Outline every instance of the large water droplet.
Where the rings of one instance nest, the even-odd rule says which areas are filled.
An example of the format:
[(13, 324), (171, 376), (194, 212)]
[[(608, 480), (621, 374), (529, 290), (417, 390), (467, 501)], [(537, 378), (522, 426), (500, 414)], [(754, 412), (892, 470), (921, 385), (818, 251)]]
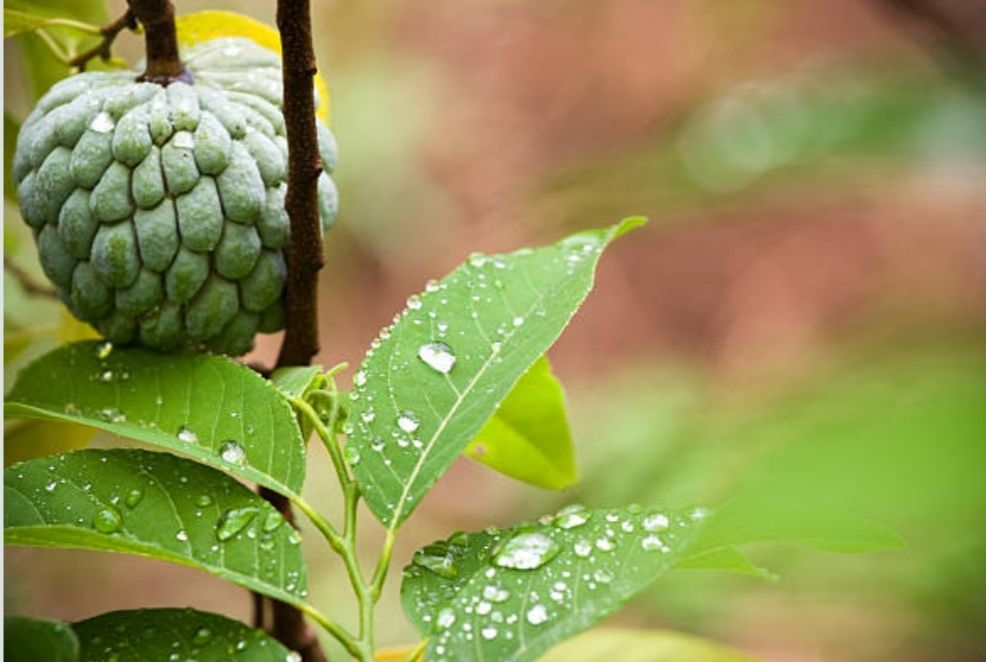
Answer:
[(452, 547), (444, 542), (436, 542), (425, 547), (414, 554), (413, 563), (418, 566), (426, 569), (444, 578), (452, 579), (458, 577), (458, 569), (455, 563), (455, 557)]
[(124, 498), (124, 502), (128, 508), (135, 508), (143, 498), (143, 491), (139, 488), (135, 488), (130, 490)]
[(456, 620), (456, 616), (452, 609), (448, 608), (444, 608), (437, 614), (436, 623), (441, 629), (446, 629), (452, 626)]
[(548, 616), (546, 608), (542, 605), (538, 604), (529, 609), (526, 614), (526, 618), (529, 623), (533, 625), (538, 625), (542, 624), (548, 620)]
[(399, 428), (405, 432), (410, 434), (416, 431), (420, 424), (416, 415), (413, 412), (405, 411), (400, 413), (396, 421)]
[(244, 448), (237, 442), (233, 440), (224, 441), (220, 448), (220, 457), (226, 462), (238, 465), (244, 463), (246, 456)]
[(516, 535), (505, 543), (494, 558), (494, 562), (497, 566), (523, 570), (530, 570), (540, 567), (549, 561), (558, 553), (559, 549), (558, 543), (540, 532), (526, 532)]
[(642, 521), (642, 525), (645, 530), (649, 532), (654, 532), (664, 530), (668, 528), (670, 523), (668, 516), (660, 512), (646, 516)]
[(658, 536), (654, 535), (650, 535), (641, 540), (641, 546), (644, 551), (664, 550), (665, 546)]
[(212, 634), (210, 630), (204, 627), (198, 629), (192, 639), (193, 644), (198, 645), (203, 645), (209, 642), (212, 638)]
[(263, 531), (269, 533), (279, 528), (285, 521), (283, 516), (279, 512), (271, 510), (266, 516), (262, 527)]
[(202, 508), (210, 506), (214, 502), (211, 496), (207, 494), (202, 494), (197, 497), (195, 502), (197, 506)]
[(183, 529), (182, 529), (177, 532), (175, 537), (179, 541), (184, 542), (188, 542), (188, 536), (187, 532)]
[(258, 514), (258, 510), (253, 507), (242, 507), (225, 511), (218, 520), (216, 526), (216, 535), (219, 540), (226, 541), (232, 538), (243, 530), (254, 518)]
[(590, 513), (586, 512), (584, 506), (580, 504), (573, 504), (560, 510), (553, 520), (554, 526), (563, 529), (571, 529), (581, 526), (587, 522), (590, 517)]
[(198, 438), (196, 432), (185, 426), (180, 426), (177, 432), (177, 436), (178, 440), (187, 443), (198, 443)]
[(602, 551), (611, 551), (615, 548), (615, 544), (609, 538), (605, 537), (599, 537), (595, 542), (595, 546)]
[(92, 521), (94, 528), (103, 533), (112, 533), (118, 531), (122, 525), (122, 520), (120, 514), (114, 509), (110, 507), (105, 507), (96, 512)]
[(492, 626), (487, 626), (480, 631), (483, 638), (487, 640), (492, 640), (496, 638), (498, 634), (498, 629)]
[(346, 460), (350, 466), (354, 466), (358, 464), (361, 458), (359, 449), (354, 444), (346, 444), (344, 451), (344, 455)]
[(451, 371), (456, 361), (456, 357), (453, 352), (450, 346), (442, 342), (429, 342), (420, 347), (417, 354), (418, 358), (431, 368), (439, 373), (446, 374)]

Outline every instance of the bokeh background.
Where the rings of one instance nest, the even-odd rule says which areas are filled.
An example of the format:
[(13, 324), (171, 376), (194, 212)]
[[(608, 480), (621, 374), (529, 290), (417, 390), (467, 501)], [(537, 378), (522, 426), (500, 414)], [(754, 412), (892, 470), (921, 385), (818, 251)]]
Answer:
[[(801, 539), (749, 546), (746, 552), (779, 580), (709, 571), (674, 570), (611, 622), (692, 633), (772, 662), (986, 660), (986, 3), (981, 0), (508, 0), (314, 0), (316, 50), (332, 91), (332, 124), (339, 141), (342, 214), (328, 241), (321, 286), (322, 364), (357, 363), (370, 339), (427, 279), (444, 275), (472, 251), (497, 252), (644, 213), (651, 225), (616, 244), (602, 262), (595, 292), (550, 355), (567, 388), (582, 482), (561, 495), (517, 484), (463, 458), (407, 522), (395, 558), (403, 565), (416, 548), (451, 532), (532, 518), (574, 499), (590, 505), (728, 503), (739, 497), (809, 505), (805, 512), (850, 512), (884, 527), (904, 541), (901, 548), (847, 555), (818, 549), (811, 518), (774, 536)], [(6, 610), (69, 619), (143, 605), (190, 605), (249, 619), (247, 594), (206, 575), (149, 561), (92, 553), (9, 549), (5, 555)], [(5, 281), (5, 382), (32, 356), (83, 331), (9, 276)], [(24, 36), (4, 44), (5, 145), (52, 72), (41, 69), (39, 42)], [(353, 609), (342, 570), (313, 536), (308, 547), (314, 601), (344, 621)], [(416, 640), (400, 610), (395, 569), (377, 623), (383, 643), (397, 646)], [(32, 243), (8, 199), (4, 239), (8, 260), (37, 275)], [(273, 24), (273, 2), (175, 0), (179, 12), (228, 8)], [(306, 490), (331, 513), (337, 500), (325, 457), (313, 457)], [(39, 430), (7, 424), (6, 460), (17, 459)], [(119, 15), (123, 4), (53, 0), (34, 4)], [(381, 534), (368, 515), (362, 536), (367, 559), (374, 556)], [(279, 340), (263, 337), (251, 359), (271, 362)], [(117, 51), (132, 61), (139, 57), (139, 39), (128, 34)], [(54, 426), (43, 431), (62, 444), (78, 432)]]

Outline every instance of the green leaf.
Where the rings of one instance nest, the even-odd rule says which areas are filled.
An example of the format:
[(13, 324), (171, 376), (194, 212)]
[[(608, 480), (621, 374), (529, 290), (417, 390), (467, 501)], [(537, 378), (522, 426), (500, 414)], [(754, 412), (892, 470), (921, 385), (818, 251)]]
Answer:
[(301, 367), (291, 367), (276, 369), (271, 376), (271, 383), (281, 394), (288, 398), (297, 397), (302, 397), (311, 390), (318, 387), (324, 380), (320, 366), (303, 366)]
[(556, 643), (586, 629), (618, 608), (670, 568), (686, 553), (705, 515), (705, 510), (640, 512), (639, 508), (588, 510), (571, 507), (535, 524), (524, 524), (501, 531), (493, 529), (473, 534), (458, 534), (420, 550), (405, 571), (401, 594), (406, 613), (423, 635), (430, 636), (428, 659), (481, 660), (533, 660)]
[(505, 475), (536, 486), (558, 490), (571, 486), (578, 480), (573, 443), (566, 412), (564, 389), (552, 372), (547, 356), (542, 356), (520, 379), (501, 404), (494, 415), (479, 432), (466, 451), (470, 457)]
[(422, 296), (413, 296), (395, 324), (375, 340), (354, 381), (348, 442), (361, 459), (352, 467), (369, 507), (384, 524), (393, 529), (406, 519), (424, 495), (468, 445), (528, 368), (551, 346), (586, 297), (593, 284), (595, 267), (602, 250), (615, 238), (645, 222), (642, 218), (631, 218), (607, 229), (582, 232), (548, 247), (492, 256), (474, 255), (441, 282), (431, 284)]
[(4, 7), (4, 35), (5, 39), (24, 33), (47, 27), (64, 27), (80, 31), (86, 34), (99, 34), (99, 26), (59, 18), (55, 18)]
[(146, 662), (153, 653), (163, 659), (208, 661), (226, 659), (247, 662), (283, 662), (291, 659), (290, 652), (280, 642), (261, 631), (219, 615), (190, 609), (161, 608), (110, 612), (74, 624), (73, 627), (81, 643), (81, 660), (114, 660), (118, 662)]
[(6, 416), (42, 418), (75, 422), (183, 453), (213, 466), (290, 496), (300, 492), (305, 472), (305, 448), (291, 407), (266, 380), (245, 366), (223, 357), (202, 355), (166, 355), (140, 349), (114, 348), (104, 343), (80, 342), (50, 352), (23, 370), (5, 403)]
[(208, 467), (169, 454), (133, 449), (84, 450), (18, 464), (4, 470), (5, 542), (14, 545), (79, 548), (142, 555), (198, 568), (250, 589), (289, 603), (301, 604), (306, 593), (307, 573), (296, 532), (271, 505), (238, 481)]
[(776, 581), (780, 577), (767, 569), (753, 563), (742, 551), (735, 547), (723, 547), (684, 558), (675, 565), (676, 569), (713, 570), (723, 570), (751, 576), (770, 581)]
[(4, 658), (12, 662), (19, 660), (34, 662), (74, 662), (79, 659), (79, 642), (75, 634), (67, 624), (18, 616), (6, 616), (4, 620)]
[(585, 633), (558, 646), (541, 658), (541, 662), (568, 662), (575, 660), (582, 662), (612, 662), (620, 660), (633, 660), (640, 662), (754, 662), (754, 658), (698, 638), (674, 632), (662, 631), (649, 631), (604, 627)]

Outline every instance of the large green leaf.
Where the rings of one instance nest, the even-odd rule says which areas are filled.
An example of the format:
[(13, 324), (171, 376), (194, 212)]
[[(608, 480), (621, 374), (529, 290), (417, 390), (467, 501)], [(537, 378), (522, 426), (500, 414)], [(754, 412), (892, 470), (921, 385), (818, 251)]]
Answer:
[(356, 377), (350, 416), (349, 443), (357, 462), (352, 466), (369, 507), (391, 530), (397, 527), (466, 447), (529, 367), (551, 346), (586, 297), (593, 284), (595, 267), (602, 250), (614, 239), (644, 222), (635, 217), (610, 228), (579, 233), (551, 246), (501, 255), (472, 257), (442, 281), (430, 284), (421, 296), (414, 295), (397, 321), (374, 341)]
[(5, 415), (70, 421), (109, 431), (116, 434), (171, 449), (288, 495), (300, 493), (305, 471), (305, 448), (291, 407), (270, 384), (250, 369), (224, 357), (201, 355), (167, 355), (140, 349), (116, 348), (98, 342), (80, 342), (52, 351), (23, 370), (5, 403)]
[(113, 660), (117, 662), (146, 662), (150, 660), (235, 660), (239, 662), (283, 662), (295, 659), (281, 643), (261, 631), (219, 615), (190, 609), (161, 608), (110, 612), (76, 623), (72, 626), (81, 644), (81, 660)]
[(4, 475), (4, 528), (6, 544), (51, 547), (68, 547), (137, 554), (199, 568), (250, 589), (286, 602), (301, 603), (306, 594), (307, 573), (296, 532), (271, 505), (238, 481), (208, 467), (169, 454), (134, 449), (84, 450), (9, 466)]
[(578, 478), (575, 462), (573, 442), (565, 407), (564, 389), (552, 372), (547, 356), (542, 356), (520, 379), (500, 405), (495, 414), (479, 432), (466, 451), (470, 457), (505, 475), (536, 486), (559, 490), (571, 486)]
[(668, 631), (650, 631), (608, 627), (601, 627), (578, 636), (556, 647), (541, 658), (541, 662), (568, 662), (575, 660), (583, 662), (753, 662), (755, 658), (695, 637)]
[(428, 660), (532, 660), (557, 643), (585, 629), (617, 609), (673, 565), (686, 553), (706, 513), (701, 510), (640, 512), (640, 508), (603, 510), (568, 509), (535, 524), (469, 534), (460, 533), (420, 550), (406, 570), (401, 592), (406, 613), (423, 634), (431, 637)]
[(4, 620), (3, 636), (4, 644), (4, 658), (9, 662), (76, 662), (79, 657), (79, 642), (75, 634), (67, 624), (18, 616), (7, 616)]

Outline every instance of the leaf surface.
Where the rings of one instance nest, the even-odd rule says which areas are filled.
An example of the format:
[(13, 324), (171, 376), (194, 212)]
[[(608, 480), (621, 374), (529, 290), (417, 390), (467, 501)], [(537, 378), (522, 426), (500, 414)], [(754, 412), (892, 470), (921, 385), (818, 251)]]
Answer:
[(565, 407), (565, 395), (562, 385), (552, 372), (548, 357), (542, 355), (520, 379), (501, 404), (494, 415), (479, 432), (466, 451), (471, 458), (505, 475), (539, 487), (558, 490), (571, 486), (578, 478), (575, 462), (574, 447)]
[(120, 662), (147, 662), (151, 651), (180, 660), (235, 660), (239, 662), (283, 662), (290, 659), (288, 650), (280, 642), (261, 631), (220, 615), (190, 609), (160, 608), (109, 612), (74, 624), (73, 628), (81, 643), (81, 660), (111, 659)]
[(385, 525), (395, 530), (477, 434), (523, 374), (551, 346), (591, 290), (598, 257), (613, 239), (643, 223), (643, 219), (628, 219), (613, 227), (579, 233), (550, 246), (491, 256), (474, 255), (442, 281), (429, 284), (422, 296), (414, 295), (397, 321), (375, 340), (354, 380), (347, 442), (355, 449), (353, 469), (369, 507)]
[(27, 546), (78, 548), (135, 554), (191, 566), (286, 602), (301, 603), (306, 593), (307, 574), (297, 534), (271, 505), (238, 481), (206, 466), (165, 453), (131, 449), (85, 450), (13, 465), (4, 471), (4, 530), (6, 543)]
[(17, 660), (29, 660), (33, 662), (76, 662), (79, 654), (79, 642), (75, 634), (67, 624), (18, 616), (6, 616), (4, 620), (3, 638), (4, 642), (4, 658), (13, 662)]
[(568, 662), (575, 660), (582, 662), (674, 662), (754, 662), (754, 658), (739, 652), (725, 648), (699, 638), (668, 631), (650, 631), (608, 627), (600, 627), (578, 636), (558, 646), (541, 658), (541, 662)]
[(676, 563), (686, 553), (705, 516), (705, 511), (576, 510), (569, 508), (536, 524), (455, 536), (420, 550), (406, 569), (401, 594), (406, 613), (422, 634), (430, 637), (428, 660), (533, 660), (559, 642), (583, 630), (616, 610)]
[(300, 492), (305, 472), (305, 450), (292, 408), (270, 384), (248, 367), (219, 356), (197, 355), (167, 355), (137, 348), (108, 348), (105, 343), (81, 342), (53, 350), (23, 370), (5, 403), (6, 416), (52, 419), (79, 423), (186, 454), (210, 465), (291, 496)]

